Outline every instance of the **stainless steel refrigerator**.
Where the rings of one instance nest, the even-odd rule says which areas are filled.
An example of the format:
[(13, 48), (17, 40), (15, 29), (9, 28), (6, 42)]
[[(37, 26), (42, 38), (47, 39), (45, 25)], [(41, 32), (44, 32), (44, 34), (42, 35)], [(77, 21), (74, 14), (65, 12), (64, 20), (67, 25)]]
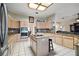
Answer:
[(7, 21), (8, 21), (7, 17), (7, 13), (6, 4), (2, 3), (0, 3), (0, 56), (5, 55), (7, 55), (8, 49), (8, 45), (7, 40), (8, 42), (7, 37), (8, 30)]

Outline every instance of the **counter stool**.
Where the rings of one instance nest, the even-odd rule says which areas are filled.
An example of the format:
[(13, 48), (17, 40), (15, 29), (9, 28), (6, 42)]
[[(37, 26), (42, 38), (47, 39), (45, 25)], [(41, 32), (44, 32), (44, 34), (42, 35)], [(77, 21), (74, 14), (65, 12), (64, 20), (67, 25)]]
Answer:
[(54, 50), (53, 46), (52, 39), (49, 39), (49, 52)]

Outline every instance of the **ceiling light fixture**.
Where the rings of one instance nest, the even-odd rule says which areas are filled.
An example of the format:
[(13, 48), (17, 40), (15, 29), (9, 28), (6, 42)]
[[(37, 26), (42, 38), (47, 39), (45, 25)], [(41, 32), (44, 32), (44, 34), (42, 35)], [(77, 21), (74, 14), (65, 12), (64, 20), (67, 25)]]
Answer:
[(47, 7), (51, 5), (51, 3), (41, 3), (41, 5), (43, 5)]
[(37, 10), (41, 10), (42, 11), (46, 9), (47, 8), (43, 6), (39, 6), (37, 9)]
[(32, 3), (28, 5), (30, 6), (28, 7), (35, 9), (39, 6), (38, 5), (33, 3)]
[(52, 6), (52, 3), (28, 3), (29, 8), (30, 8), (42, 11), (46, 10), (51, 4)]

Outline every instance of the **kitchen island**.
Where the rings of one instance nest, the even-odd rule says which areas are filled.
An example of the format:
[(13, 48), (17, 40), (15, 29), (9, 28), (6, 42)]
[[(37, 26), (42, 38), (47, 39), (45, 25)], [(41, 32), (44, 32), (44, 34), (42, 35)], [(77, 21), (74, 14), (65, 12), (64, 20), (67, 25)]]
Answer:
[(31, 35), (30, 38), (30, 42), (31, 48), (34, 54), (34, 55), (41, 56), (45, 56), (49, 54), (49, 40), (48, 42), (49, 37), (41, 35)]

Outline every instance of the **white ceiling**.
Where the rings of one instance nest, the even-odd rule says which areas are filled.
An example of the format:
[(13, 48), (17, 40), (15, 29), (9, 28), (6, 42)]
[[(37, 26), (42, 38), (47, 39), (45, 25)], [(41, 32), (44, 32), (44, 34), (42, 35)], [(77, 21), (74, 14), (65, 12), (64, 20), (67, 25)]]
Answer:
[[(40, 11), (32, 9), (29, 8), (27, 4), (28, 3), (9, 3), (5, 4), (7, 5), (8, 12), (9, 11), (13, 13), (22, 15), (31, 16), (41, 17), (45, 17), (50, 15), (53, 14), (54, 9), (54, 5), (53, 5), (46, 9), (46, 11)], [(34, 13), (36, 12), (40, 13), (37, 15)], [(53, 12), (50, 11), (51, 9), (52, 11)]]
[[(6, 4), (7, 6), (8, 11), (19, 15), (31, 16), (40, 17), (46, 17), (54, 14), (55, 13), (57, 18), (60, 18), (70, 16), (75, 14), (79, 12), (79, 4), (77, 3), (56, 3), (52, 4), (49, 8), (46, 9), (48, 10), (43, 11), (39, 11), (32, 9), (28, 8), (27, 3), (8, 3)], [(37, 15), (34, 13), (36, 12), (40, 13)]]

